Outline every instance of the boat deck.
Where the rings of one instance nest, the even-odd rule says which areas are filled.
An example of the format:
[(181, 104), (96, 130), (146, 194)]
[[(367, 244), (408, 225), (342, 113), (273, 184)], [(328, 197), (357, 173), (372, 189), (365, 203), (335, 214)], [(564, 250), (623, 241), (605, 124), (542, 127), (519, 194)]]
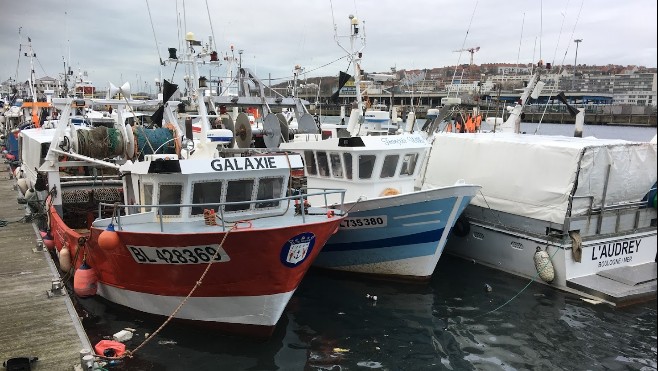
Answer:
[(656, 261), (635, 266), (630, 266), (620, 267), (598, 272), (597, 274), (572, 279), (567, 281), (567, 286), (590, 294), (596, 297), (599, 297), (620, 307), (633, 304), (640, 301), (655, 299), (655, 294), (657, 290), (657, 266)]
[(16, 222), (26, 215), (25, 206), (17, 203), (18, 192), (13, 189), (16, 180), (10, 179), (6, 163), (1, 163), (0, 171), (0, 219), (9, 223), (0, 227), (0, 278), (2, 282), (0, 292), (0, 361), (5, 362), (10, 358), (31, 357), (39, 357), (31, 366), (31, 370), (73, 370), (76, 366), (80, 368), (80, 349), (92, 349), (66, 290), (62, 289), (63, 295), (47, 295), (52, 287), (52, 281), (60, 278), (47, 250), (37, 248), (38, 231), (32, 223)]

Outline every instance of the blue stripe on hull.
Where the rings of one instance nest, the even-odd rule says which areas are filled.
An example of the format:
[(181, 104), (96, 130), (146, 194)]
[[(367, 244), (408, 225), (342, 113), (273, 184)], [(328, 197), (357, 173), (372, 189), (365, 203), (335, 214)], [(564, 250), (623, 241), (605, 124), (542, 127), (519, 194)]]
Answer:
[(315, 260), (314, 265), (327, 268), (386, 262), (418, 257), (433, 255), (437, 250), (440, 237), (443, 232), (443, 228), (419, 234), (401, 236), (391, 239), (374, 240), (366, 243), (362, 242), (354, 244), (327, 244)]
[(387, 262), (436, 254), (437, 249), (443, 249), (438, 244), (444, 229), (448, 227), (446, 223), (457, 199), (453, 197), (448, 199), (431, 200), (403, 205), (398, 205), (365, 211), (351, 211), (348, 218), (358, 218), (382, 216), (387, 216), (387, 226), (378, 228), (340, 228), (338, 232), (332, 236), (315, 261), (314, 265), (327, 268)]

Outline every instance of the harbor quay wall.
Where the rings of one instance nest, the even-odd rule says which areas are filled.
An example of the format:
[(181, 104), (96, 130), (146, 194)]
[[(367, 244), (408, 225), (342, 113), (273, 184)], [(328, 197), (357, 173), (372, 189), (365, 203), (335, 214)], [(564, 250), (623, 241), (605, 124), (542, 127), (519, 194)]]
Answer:
[[(589, 112), (585, 111), (585, 124), (592, 125), (605, 125), (636, 126), (657, 127), (657, 117), (656, 112), (648, 113), (623, 113)], [(560, 111), (558, 112), (524, 112), (524, 116), (523, 121), (533, 123), (543, 122), (548, 123), (575, 124), (575, 117), (571, 116), (567, 111)], [(340, 116), (340, 105), (324, 105), (321, 107), (313, 107), (308, 111), (312, 114), (321, 114), (327, 116)], [(483, 117), (499, 117), (502, 113), (502, 109), (481, 109), (480, 111)], [(427, 107), (420, 107), (414, 109), (417, 118), (422, 119), (426, 119)], [(404, 115), (405, 108), (401, 111), (397, 111)], [(345, 115), (349, 115), (348, 111)]]

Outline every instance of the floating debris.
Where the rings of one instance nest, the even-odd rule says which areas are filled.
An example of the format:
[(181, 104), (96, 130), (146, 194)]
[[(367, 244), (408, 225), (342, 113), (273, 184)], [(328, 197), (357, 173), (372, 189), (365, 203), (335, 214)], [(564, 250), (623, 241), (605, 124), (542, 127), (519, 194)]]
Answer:
[(489, 284), (485, 284), (485, 291), (488, 292), (492, 292), (493, 288)]

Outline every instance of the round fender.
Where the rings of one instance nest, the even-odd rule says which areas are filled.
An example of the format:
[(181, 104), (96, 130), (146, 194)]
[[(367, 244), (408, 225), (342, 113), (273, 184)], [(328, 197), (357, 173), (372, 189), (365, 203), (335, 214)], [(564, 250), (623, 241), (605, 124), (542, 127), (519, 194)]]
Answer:
[(469, 234), (470, 230), (470, 224), (467, 219), (462, 216), (460, 216), (455, 223), (451, 232), (455, 235), (459, 237), (465, 237)]

